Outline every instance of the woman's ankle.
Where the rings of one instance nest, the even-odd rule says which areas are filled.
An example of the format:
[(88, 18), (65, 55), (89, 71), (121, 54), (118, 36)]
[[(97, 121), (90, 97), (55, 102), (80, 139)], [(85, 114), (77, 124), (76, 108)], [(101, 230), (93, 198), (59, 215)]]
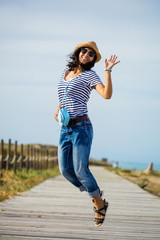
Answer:
[(95, 206), (103, 206), (104, 204), (104, 203), (100, 195), (100, 194), (97, 195), (92, 198), (92, 200)]

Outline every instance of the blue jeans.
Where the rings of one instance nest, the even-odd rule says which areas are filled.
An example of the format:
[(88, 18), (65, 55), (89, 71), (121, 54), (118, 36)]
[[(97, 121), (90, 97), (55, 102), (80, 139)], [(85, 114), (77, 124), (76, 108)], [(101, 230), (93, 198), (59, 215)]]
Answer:
[(95, 179), (89, 169), (89, 158), (91, 147), (93, 135), (93, 130), (92, 125), (89, 119), (78, 123), (73, 126), (62, 126), (60, 134), (60, 137), (58, 149), (58, 157), (60, 172), (67, 180), (80, 189), (80, 191), (87, 191), (90, 197), (94, 197), (100, 193), (100, 190)]

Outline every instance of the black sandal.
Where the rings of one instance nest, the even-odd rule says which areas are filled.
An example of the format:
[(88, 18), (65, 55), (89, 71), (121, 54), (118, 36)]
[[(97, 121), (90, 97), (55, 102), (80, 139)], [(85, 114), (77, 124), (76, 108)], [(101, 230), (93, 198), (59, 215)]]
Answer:
[[(95, 212), (101, 215), (102, 216), (104, 216), (104, 218), (95, 218), (94, 223), (96, 223), (95, 226), (97, 227), (101, 226), (104, 221), (106, 213), (109, 203), (105, 201), (105, 198), (104, 201), (104, 207), (100, 209), (96, 210), (95, 206), (93, 209), (94, 211)], [(100, 212), (103, 210), (105, 210), (105, 214)]]

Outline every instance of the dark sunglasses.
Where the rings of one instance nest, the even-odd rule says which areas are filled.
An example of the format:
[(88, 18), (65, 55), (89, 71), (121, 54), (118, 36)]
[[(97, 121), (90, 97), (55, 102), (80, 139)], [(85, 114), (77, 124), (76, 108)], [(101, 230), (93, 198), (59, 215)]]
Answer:
[(87, 51), (90, 57), (93, 57), (97, 54), (92, 51), (88, 51), (87, 49), (83, 48), (81, 48), (81, 51), (84, 55)]

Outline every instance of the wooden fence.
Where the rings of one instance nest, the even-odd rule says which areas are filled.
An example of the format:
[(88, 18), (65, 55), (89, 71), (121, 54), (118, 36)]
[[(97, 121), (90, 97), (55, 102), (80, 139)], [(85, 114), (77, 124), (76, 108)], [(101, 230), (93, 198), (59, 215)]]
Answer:
[(17, 170), (21, 172), (24, 167), (28, 173), (29, 169), (39, 170), (53, 168), (58, 164), (57, 148), (55, 147), (48, 147), (45, 145), (22, 145), (24, 144), (18, 145), (16, 140), (14, 144), (11, 144), (11, 140), (10, 138), (8, 144), (4, 144), (4, 140), (1, 140), (0, 153), (0, 176), (1, 178), (3, 169), (8, 170), (13, 169), (16, 174)]

